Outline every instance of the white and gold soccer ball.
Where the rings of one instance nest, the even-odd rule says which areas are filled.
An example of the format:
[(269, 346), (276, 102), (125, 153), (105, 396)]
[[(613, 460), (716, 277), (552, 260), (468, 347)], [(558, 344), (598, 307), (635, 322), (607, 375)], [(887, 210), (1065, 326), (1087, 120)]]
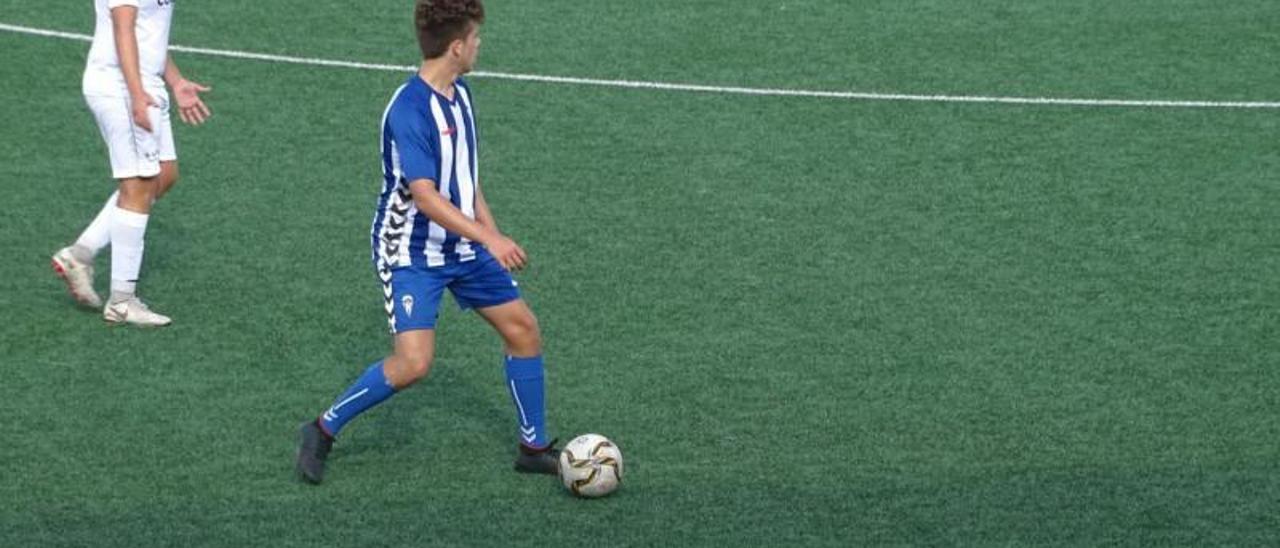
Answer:
[(619, 448), (610, 440), (599, 434), (584, 434), (573, 439), (560, 452), (560, 476), (565, 487), (577, 496), (589, 498), (601, 497), (612, 493), (620, 484), (623, 474), (623, 459)]

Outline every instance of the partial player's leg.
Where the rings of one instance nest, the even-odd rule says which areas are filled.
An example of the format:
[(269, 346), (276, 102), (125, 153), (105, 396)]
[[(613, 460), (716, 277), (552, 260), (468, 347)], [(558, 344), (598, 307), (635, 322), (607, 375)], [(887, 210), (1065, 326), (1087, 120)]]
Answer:
[[(117, 206), (118, 191), (111, 194), (102, 208), (74, 244), (63, 248), (54, 254), (51, 262), (55, 273), (65, 281), (73, 298), (82, 305), (94, 308), (102, 308), (102, 300), (93, 288), (94, 259), (99, 252), (110, 243), (113, 214)], [(114, 177), (136, 176), (138, 163), (127, 102), (111, 97), (86, 96), (86, 102), (96, 121), (102, 137), (107, 145)]]
[(306, 481), (317, 485), (323, 480), (326, 459), (336, 437), (348, 422), (426, 376), (430, 369), (434, 353), (434, 329), (439, 301), (448, 280), (424, 269), (414, 267), (392, 270), (380, 264), (378, 271), (384, 285), (389, 325), (395, 336), (393, 354), (369, 366), (361, 376), (319, 417), (302, 425), (296, 463), (297, 472)]
[(481, 308), (477, 308), (476, 312), (492, 325), (504, 341), (504, 351), (508, 356), (525, 357), (532, 357), (540, 355), (542, 351), (542, 342), (540, 330), (536, 317), (523, 299), (517, 299), (500, 305)]
[(146, 327), (166, 326), (171, 323), (170, 318), (152, 311), (136, 296), (136, 287), (143, 259), (145, 244), (145, 234), (158, 180), (156, 176), (127, 178), (120, 181), (117, 207), (113, 214), (111, 231), (112, 257), (111, 294), (103, 314), (105, 321), (114, 324), (128, 323)]
[(61, 249), (53, 255), (51, 262), (55, 273), (65, 281), (72, 296), (80, 305), (96, 309), (101, 308), (103, 304), (93, 285), (95, 257), (110, 241), (112, 215), (117, 205), (118, 191), (114, 191), (108, 198), (98, 214), (72, 245)]
[(541, 335), (536, 318), (523, 299), (517, 299), (503, 304), (475, 309), (503, 338), (505, 350), (504, 362), (508, 389), (517, 413), (519, 442), (515, 469), (520, 472), (554, 474), (558, 473), (558, 452), (554, 447), (554, 442), (548, 439), (545, 421), (544, 384), (544, 368), (541, 344)]
[(360, 414), (387, 399), (395, 393), (412, 385), (428, 374), (434, 354), (434, 329), (421, 329), (397, 334), (395, 338), (395, 348), (393, 354), (370, 365), (360, 377), (318, 418), (317, 423), (329, 437), (336, 437), (347, 423)]
[(434, 329), (409, 331), (395, 336), (395, 353), (370, 365), (365, 371), (320, 417), (302, 425), (300, 435), (301, 439), (297, 455), (296, 468), (300, 476), (309, 483), (318, 484), (323, 480), (326, 459), (337, 436), (346, 424), (357, 416), (385, 401), (395, 394), (425, 377), (429, 371), (434, 350)]
[(154, 200), (158, 201), (175, 185), (179, 178), (179, 171), (177, 159), (170, 161), (160, 161), (160, 173), (157, 177), (157, 185)]

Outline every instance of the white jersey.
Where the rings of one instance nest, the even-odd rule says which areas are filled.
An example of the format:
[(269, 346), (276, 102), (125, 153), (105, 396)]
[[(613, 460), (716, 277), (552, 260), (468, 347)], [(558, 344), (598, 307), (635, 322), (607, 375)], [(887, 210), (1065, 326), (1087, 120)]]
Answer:
[(164, 91), (163, 77), (167, 61), (167, 52), (174, 0), (95, 0), (96, 22), (95, 31), (83, 78), (83, 93), (87, 96), (100, 96), (123, 97), (128, 95), (128, 90), (120, 65), (114, 38), (111, 9), (120, 6), (134, 6), (138, 8), (135, 30), (138, 48), (140, 73), (144, 89)]

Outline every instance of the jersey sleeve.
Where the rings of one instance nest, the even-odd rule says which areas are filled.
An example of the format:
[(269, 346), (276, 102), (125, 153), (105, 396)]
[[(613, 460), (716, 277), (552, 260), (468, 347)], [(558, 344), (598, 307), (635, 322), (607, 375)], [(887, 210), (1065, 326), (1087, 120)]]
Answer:
[(391, 135), (399, 156), (401, 172), (406, 181), (410, 182), (421, 179), (428, 179), (436, 183), (440, 180), (436, 146), (431, 138), (430, 128), (425, 122), (425, 117), (415, 112), (389, 116), (388, 123)]

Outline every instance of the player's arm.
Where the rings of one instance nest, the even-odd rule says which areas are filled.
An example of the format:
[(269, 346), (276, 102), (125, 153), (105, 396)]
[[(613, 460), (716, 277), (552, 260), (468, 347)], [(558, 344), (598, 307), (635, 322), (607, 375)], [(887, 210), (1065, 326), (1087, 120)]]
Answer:
[(131, 112), (134, 123), (148, 132), (152, 131), (150, 119), (147, 109), (152, 106), (158, 106), (153, 98), (145, 91), (140, 72), (139, 51), (135, 28), (138, 10), (137, 4), (114, 5), (110, 10), (115, 44), (121, 70), (123, 74), (131, 101)]
[(173, 91), (181, 119), (186, 123), (193, 125), (199, 125), (211, 116), (211, 112), (199, 96), (199, 92), (209, 92), (212, 88), (185, 79), (171, 56), (167, 56), (164, 77), (165, 81)]
[[(513, 271), (522, 269), (527, 261), (527, 255), (514, 241), (478, 220), (471, 220), (438, 192), (433, 181), (426, 179), (417, 179), (409, 185), (417, 209), (433, 221), (448, 230), (484, 245), (503, 267)], [(481, 219), (479, 211), (480, 198), (477, 193), (477, 219)], [(492, 221), (491, 216), (486, 215)]]
[(478, 181), (475, 186), (475, 196), (474, 205), (476, 220), (482, 225), (494, 231), (500, 233), (495, 220), (488, 206)]

